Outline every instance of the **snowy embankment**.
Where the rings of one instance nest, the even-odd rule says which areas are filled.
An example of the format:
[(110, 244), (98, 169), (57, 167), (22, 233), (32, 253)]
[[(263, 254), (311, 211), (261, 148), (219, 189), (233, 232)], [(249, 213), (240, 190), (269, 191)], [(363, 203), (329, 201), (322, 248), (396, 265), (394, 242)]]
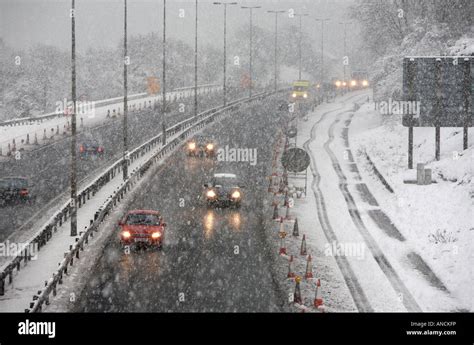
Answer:
[[(469, 148), (463, 151), (463, 128), (441, 128), (441, 161), (435, 161), (435, 128), (414, 128), (414, 169), (418, 163), (424, 163), (426, 168), (432, 169), (434, 183), (430, 185), (405, 184), (404, 179), (415, 177), (416, 172), (408, 169), (408, 128), (401, 126), (401, 118), (393, 115), (389, 118), (378, 113), (372, 104), (366, 104), (355, 113), (349, 133), (349, 140), (364, 179), (381, 206), (410, 244), (439, 277), (465, 309), (474, 311), (474, 296), (472, 285), (474, 278), (474, 216), (473, 207), (474, 189), (473, 185), (474, 161), (474, 133), (469, 132)], [(394, 193), (388, 192), (369, 164), (364, 153), (366, 153), (384, 178), (393, 189)]]

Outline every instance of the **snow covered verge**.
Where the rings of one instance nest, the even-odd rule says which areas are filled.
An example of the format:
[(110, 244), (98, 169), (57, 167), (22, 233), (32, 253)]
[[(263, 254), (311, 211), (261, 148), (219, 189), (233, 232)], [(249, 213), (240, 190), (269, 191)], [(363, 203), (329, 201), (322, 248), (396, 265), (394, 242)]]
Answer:
[[(315, 196), (312, 190), (313, 177), (308, 167), (306, 194), (304, 193), (305, 179), (305, 174), (288, 174), (287, 202), (285, 202), (285, 192), (277, 188), (270, 188), (264, 208), (264, 212), (267, 216), (265, 223), (265, 229), (274, 259), (274, 278), (277, 283), (289, 310), (293, 312), (354, 312), (358, 311), (336, 259), (335, 249), (326, 237), (319, 224)], [(312, 116), (311, 122), (301, 121), (298, 126), (298, 136), (301, 143), (309, 138), (312, 127), (311, 123), (317, 120), (319, 112), (326, 111), (337, 106), (333, 103), (327, 103), (318, 108)], [(283, 169), (281, 165), (281, 157), (283, 146), (275, 145), (275, 154), (273, 171), (276, 175), (269, 182), (270, 187), (273, 179), (277, 181), (276, 187), (283, 177)], [(296, 278), (300, 277), (299, 290), (301, 301), (297, 301)], [(340, 99), (344, 101), (352, 95), (349, 94)], [(284, 232), (284, 241), (280, 238)]]
[[(423, 258), (448, 288), (452, 295), (462, 303), (465, 309), (474, 311), (474, 293), (472, 289), (474, 278), (474, 214), (473, 210), (474, 190), (473, 184), (474, 160), (474, 133), (469, 132), (469, 148), (463, 151), (463, 128), (441, 128), (441, 161), (435, 161), (435, 128), (414, 128), (414, 170), (408, 170), (407, 162), (408, 128), (401, 126), (401, 117), (381, 115), (375, 110), (373, 104), (365, 104), (355, 114), (349, 132), (349, 140), (363, 178), (381, 206), (407, 240)], [(423, 163), (432, 170), (435, 183), (428, 185), (405, 184), (404, 179), (415, 177), (416, 163)], [(394, 193), (390, 193), (382, 183), (367, 160), (366, 153), (377, 169), (393, 189)]]

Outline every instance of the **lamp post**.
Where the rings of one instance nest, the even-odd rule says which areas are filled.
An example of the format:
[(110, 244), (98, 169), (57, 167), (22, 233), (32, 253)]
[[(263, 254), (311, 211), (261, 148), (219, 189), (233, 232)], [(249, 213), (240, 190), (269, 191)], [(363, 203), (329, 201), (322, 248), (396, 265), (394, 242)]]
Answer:
[(267, 11), (267, 13), (271, 13), (275, 15), (275, 35), (274, 50), (275, 48), (274, 55), (274, 87), (275, 91), (277, 91), (278, 79), (278, 14), (281, 14), (287, 12), (284, 10), (269, 10), (271, 11)]
[(196, 119), (198, 112), (198, 96), (197, 92), (198, 88), (198, 0), (195, 0), (195, 42), (194, 63), (194, 116)]
[(71, 125), (71, 161), (70, 182), (71, 192), (70, 215), (71, 220), (70, 229), (70, 236), (77, 236), (77, 167), (76, 144), (76, 65), (75, 42), (75, 0), (72, 0), (71, 11), (71, 77), (71, 95), (73, 106), (72, 104)]
[[(346, 83), (347, 86), (346, 73), (346, 60), (347, 56), (346, 53), (346, 49), (347, 25), (351, 24), (351, 22), (347, 21), (345, 22), (340, 22), (341, 26), (342, 24), (344, 28), (343, 33), (344, 33), (343, 46), (343, 52), (344, 56), (343, 67), (343, 73), (344, 79), (343, 83)], [(346, 88), (343, 89), (346, 90)]]
[(215, 2), (212, 4), (217, 5), (223, 5), (224, 9), (224, 50), (223, 71), (224, 75), (223, 80), (223, 105), (226, 106), (226, 91), (227, 93), (226, 86), (226, 59), (227, 61), (226, 54), (226, 34), (227, 36), (226, 30), (227, 5), (237, 5), (237, 2)]
[(298, 46), (299, 54), (299, 80), (301, 80), (302, 76), (302, 17), (305, 17), (310, 15), (306, 13), (304, 13), (296, 14), (295, 12), (294, 16), (299, 17), (299, 42)]
[(166, 145), (166, 106), (167, 108), (166, 99), (166, 0), (163, 0), (163, 25), (162, 56), (162, 146)]
[(249, 25), (249, 76), (250, 80), (249, 91), (249, 98), (253, 97), (252, 96), (253, 81), (252, 74), (252, 60), (253, 34), (253, 28), (252, 21), (253, 13), (253, 9), (258, 9), (262, 7), (260, 6), (243, 6), (240, 8), (244, 9), (248, 9), (250, 18)]
[(124, 110), (123, 119), (122, 129), (123, 133), (123, 147), (122, 164), (123, 180), (125, 181), (128, 177), (128, 100), (127, 96), (128, 94), (127, 71), (128, 62), (127, 51), (127, 0), (124, 0), (124, 54), (123, 63), (124, 67), (123, 71), (124, 85), (124, 91), (123, 106)]
[(324, 26), (325, 22), (331, 20), (328, 18), (317, 18), (316, 21), (321, 22), (321, 58), (320, 77), (320, 85), (321, 83), (321, 86), (324, 81)]

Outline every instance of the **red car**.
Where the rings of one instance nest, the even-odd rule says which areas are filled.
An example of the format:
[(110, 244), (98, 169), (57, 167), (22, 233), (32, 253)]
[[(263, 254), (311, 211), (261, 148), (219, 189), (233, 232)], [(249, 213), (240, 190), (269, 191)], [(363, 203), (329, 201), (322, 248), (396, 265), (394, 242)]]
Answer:
[(163, 221), (162, 217), (158, 211), (148, 210), (133, 210), (128, 212), (124, 218), (119, 222), (120, 230), (120, 241), (123, 246), (129, 246), (134, 244), (140, 246), (152, 246), (161, 248), (164, 238), (164, 232), (166, 225)]

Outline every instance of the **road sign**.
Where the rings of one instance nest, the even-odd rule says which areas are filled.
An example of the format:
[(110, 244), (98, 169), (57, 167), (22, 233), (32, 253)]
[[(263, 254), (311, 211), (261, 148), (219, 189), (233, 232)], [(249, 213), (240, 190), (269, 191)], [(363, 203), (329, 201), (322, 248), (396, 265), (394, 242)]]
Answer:
[(310, 163), (310, 158), (306, 151), (302, 149), (298, 148), (291, 148), (284, 152), (281, 159), (282, 164), (288, 171), (297, 173), (306, 170)]
[(160, 90), (160, 86), (159, 79), (156, 77), (147, 77), (147, 81), (148, 89), (147, 87), (148, 94), (153, 95), (158, 94)]
[(474, 80), (473, 76), (474, 70), (474, 57), (466, 56), (452, 57), (408, 57), (403, 60), (403, 90), (404, 98), (402, 102), (396, 101), (391, 103), (399, 108), (398, 111), (403, 114), (403, 125), (409, 127), (472, 127), (474, 122), (474, 116), (472, 108), (474, 101)]

